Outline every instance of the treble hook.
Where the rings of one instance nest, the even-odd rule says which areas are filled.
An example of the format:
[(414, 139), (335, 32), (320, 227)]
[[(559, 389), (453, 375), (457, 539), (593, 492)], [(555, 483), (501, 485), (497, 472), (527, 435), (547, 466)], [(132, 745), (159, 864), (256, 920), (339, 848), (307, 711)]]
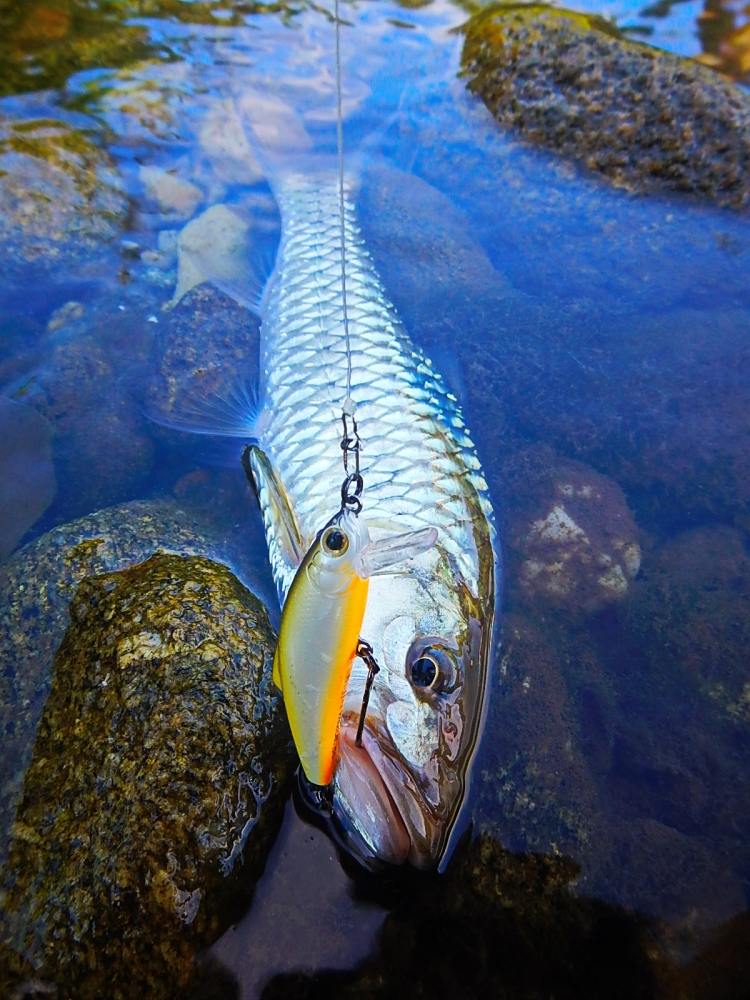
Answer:
[(358, 747), (362, 747), (362, 737), (370, 694), (374, 679), (380, 668), (374, 657), (372, 646), (364, 640), (360, 639), (357, 646), (356, 653), (368, 666), (368, 675), (364, 691), (362, 704), (355, 742)]

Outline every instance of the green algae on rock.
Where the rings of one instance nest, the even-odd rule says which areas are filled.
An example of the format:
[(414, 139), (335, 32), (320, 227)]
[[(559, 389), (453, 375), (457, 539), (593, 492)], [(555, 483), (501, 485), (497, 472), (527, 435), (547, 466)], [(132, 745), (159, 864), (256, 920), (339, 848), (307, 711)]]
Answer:
[(58, 997), (170, 997), (189, 980), (194, 952), (216, 938), (247, 901), (280, 817), (283, 787), (291, 773), (293, 754), (271, 675), (274, 636), (262, 605), (225, 567), (199, 557), (160, 554), (125, 570), (84, 579), (71, 605), (71, 623), (56, 656), (52, 689), (42, 718), (14, 826), (3, 882), (4, 996), (28, 976), (56, 987)]
[(71, 261), (87, 253), (97, 244), (115, 238), (125, 220), (128, 209), (128, 200), (119, 177), (106, 153), (96, 145), (89, 133), (58, 120), (43, 117), (19, 120), (0, 115), (0, 244), (10, 263)]
[(694, 61), (627, 40), (604, 19), (544, 5), (497, 4), (475, 15), (466, 25), (462, 64), (468, 84), (502, 125), (517, 130), (526, 140), (578, 161), (630, 191), (674, 190), (701, 196), (723, 206), (745, 210), (750, 204), (750, 95)]
[(58, 527), (23, 547), (0, 568), (0, 676), (0, 719), (3, 735), (3, 752), (0, 762), (0, 860), (5, 855), (7, 830), (11, 822), (37, 725), (50, 688), (50, 675), (54, 655), (69, 622), (68, 608), (76, 588), (85, 577), (120, 570), (146, 559), (156, 551), (205, 556), (238, 569), (244, 577), (250, 575), (242, 561), (242, 552), (235, 549), (225, 532), (225, 526), (214, 519), (167, 500), (133, 502), (109, 508)]

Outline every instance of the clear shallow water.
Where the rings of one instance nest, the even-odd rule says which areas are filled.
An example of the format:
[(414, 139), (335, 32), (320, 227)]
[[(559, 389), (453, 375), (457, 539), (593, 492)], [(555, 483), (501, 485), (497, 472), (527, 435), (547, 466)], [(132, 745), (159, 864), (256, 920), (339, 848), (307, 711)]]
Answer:
[[(505, 136), (457, 78), (462, 10), (445, 2), (419, 6), (380, 3), (351, 7), (355, 31), (344, 31), (346, 144), (362, 172), (359, 205), (364, 235), (390, 295), (411, 334), (435, 358), (459, 394), (490, 482), (506, 554), (505, 638), (466, 818), (513, 851), (572, 857), (579, 866), (574, 891), (666, 922), (668, 946), (683, 960), (695, 955), (747, 908), (750, 745), (746, 669), (750, 455), (747, 432), (750, 228), (745, 220), (683, 199), (635, 198)], [(38, 91), (25, 61), (25, 90), (0, 101), (3, 137), (48, 135), (51, 121), (70, 128), (54, 148), (84, 150), (86, 169), (74, 176), (72, 217), (96, 218), (110, 238), (84, 247), (63, 227), (56, 257), (10, 255), (0, 287), (1, 375), (6, 394), (31, 402), (46, 394), (58, 495), (26, 537), (108, 504), (159, 494), (221, 496), (228, 530), (247, 542), (243, 571), (273, 608), (259, 525), (237, 466), (216, 473), (198, 446), (154, 428), (142, 414), (176, 277), (175, 240), (184, 223), (214, 204), (230, 205), (249, 221), (252, 243), (265, 258), (279, 224), (262, 172), (227, 123), (227, 97), (247, 91), (271, 92), (296, 110), (320, 152), (333, 149), (332, 31), (329, 20), (313, 7), (242, 11), (224, 4), (139, 7), (127, 23), (140, 49), (105, 56), (56, 66)], [(354, 886), (327, 841), (298, 821), (291, 807), (251, 911), (211, 952), (250, 998), (278, 971), (351, 967), (374, 947), (376, 931), (396, 900)], [(610, 489), (589, 529), (629, 509), (629, 539), (641, 546), (641, 570), (622, 601), (584, 613), (571, 602), (558, 606), (523, 588), (524, 532), (548, 489), (539, 467)], [(647, 23), (656, 29), (651, 40), (685, 53), (694, 53), (693, 6), (685, 3), (661, 20), (625, 6), (602, 10), (627, 24)], [(165, 170), (186, 184), (173, 186), (148, 168)], [(104, 203), (93, 202), (92, 186), (114, 192)], [(49, 463), (37, 441), (28, 460)]]

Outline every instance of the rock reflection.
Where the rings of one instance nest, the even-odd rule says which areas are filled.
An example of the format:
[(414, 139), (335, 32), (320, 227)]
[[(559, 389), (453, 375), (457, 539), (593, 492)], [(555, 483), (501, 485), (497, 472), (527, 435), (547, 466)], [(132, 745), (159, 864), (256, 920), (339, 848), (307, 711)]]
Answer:
[(655, 947), (654, 928), (645, 919), (597, 901), (576, 897), (571, 890), (578, 868), (566, 858), (531, 854), (514, 856), (488, 835), (460, 846), (445, 876), (415, 878), (401, 888), (380, 933), (376, 953), (348, 972), (327, 971), (311, 975), (300, 972), (275, 977), (262, 992), (263, 1000), (327, 997), (513, 997), (647, 997), (657, 995), (668, 974), (668, 962)]
[(264, 2), (224, 0), (207, 0), (185, 3), (180, 0), (57, 0), (37, 0), (31, 3), (19, 3), (14, 0), (0, 0), (0, 63), (3, 67), (0, 83), (0, 95), (63, 86), (71, 75), (84, 70), (102, 67), (120, 67), (155, 54), (168, 59), (174, 54), (163, 42), (154, 39), (144, 25), (129, 23), (134, 19), (159, 19), (197, 25), (237, 26), (245, 23), (247, 16), (263, 13), (279, 14), (283, 20), (290, 19), (306, 7), (305, 0), (296, 4), (283, 0)]
[(698, 31), (703, 51), (698, 58), (702, 62), (738, 80), (746, 79), (750, 73), (750, 10), (745, 3), (728, 0), (706, 0), (704, 9), (698, 18)]

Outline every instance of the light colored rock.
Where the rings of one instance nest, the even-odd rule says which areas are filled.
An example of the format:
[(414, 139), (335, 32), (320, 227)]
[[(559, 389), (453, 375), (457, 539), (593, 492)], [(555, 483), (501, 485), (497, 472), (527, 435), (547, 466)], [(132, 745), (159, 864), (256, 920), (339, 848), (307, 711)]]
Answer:
[(517, 577), (523, 596), (536, 602), (564, 606), (567, 610), (591, 612), (624, 598), (640, 568), (641, 554), (636, 528), (622, 492), (617, 484), (584, 465), (557, 457), (552, 452), (531, 450), (526, 460), (528, 478), (522, 493), (528, 497), (512, 521), (511, 543), (519, 558)]
[(84, 312), (84, 307), (80, 302), (74, 301), (68, 301), (54, 311), (48, 321), (46, 329), (49, 334), (82, 317)]
[(229, 99), (219, 99), (211, 102), (201, 124), (198, 135), (199, 143), (213, 171), (222, 182), (230, 184), (234, 183), (253, 184), (263, 180), (264, 173), (247, 138), (233, 101)]
[(181, 218), (190, 218), (203, 200), (203, 194), (197, 186), (171, 172), (158, 167), (145, 165), (140, 167), (139, 176), (148, 196), (157, 202), (160, 208), (164, 213)]
[(247, 222), (225, 205), (215, 205), (187, 224), (180, 233), (178, 239), (178, 277), (174, 294), (168, 306), (172, 308), (194, 287), (205, 282), (211, 283), (244, 304), (253, 302), (258, 292), (253, 286), (252, 272), (249, 263), (250, 251), (249, 226)]
[(561, 543), (572, 541), (589, 542), (586, 534), (569, 515), (565, 508), (559, 505), (555, 505), (546, 517), (533, 523), (529, 532), (530, 536)]

